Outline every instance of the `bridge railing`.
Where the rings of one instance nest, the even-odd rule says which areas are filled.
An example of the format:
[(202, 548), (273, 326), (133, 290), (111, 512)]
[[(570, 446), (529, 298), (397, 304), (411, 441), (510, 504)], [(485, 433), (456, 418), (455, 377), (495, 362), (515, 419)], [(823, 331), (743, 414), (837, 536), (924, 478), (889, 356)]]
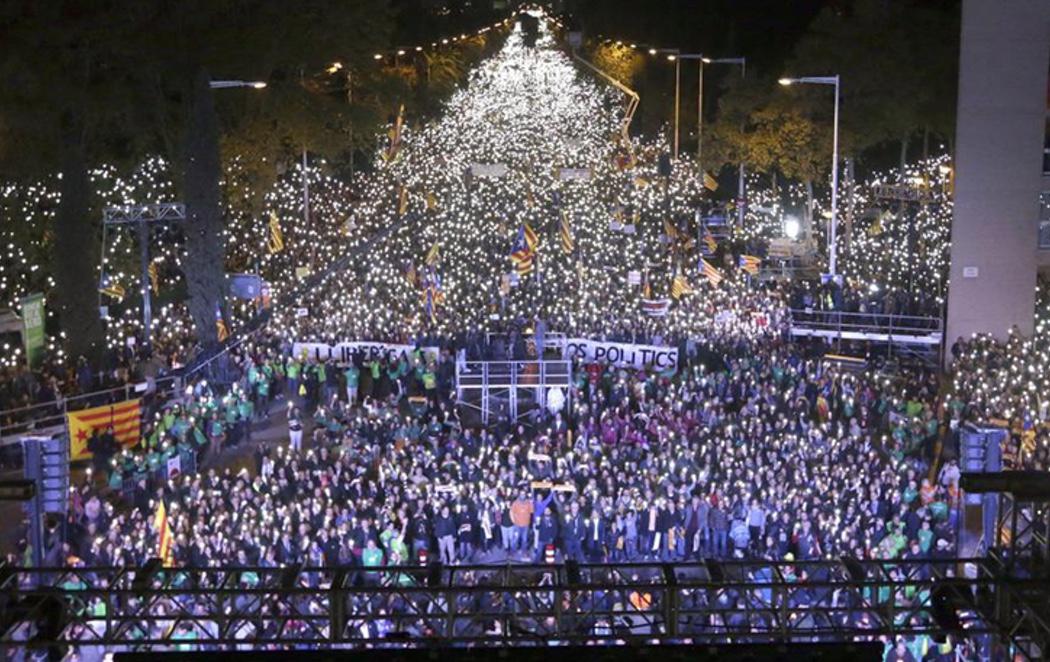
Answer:
[(792, 562), (750, 561), (667, 564), (554, 564), (475, 566), (404, 566), (373, 569), (240, 567), (163, 568), (156, 562), (142, 568), (4, 569), (0, 587), (6, 599), (0, 650), (57, 645), (100, 647), (107, 650), (218, 650), (272, 646), (411, 648), (456, 645), (502, 646), (581, 643), (611, 645), (641, 642), (682, 643), (848, 641), (858, 637), (929, 635), (943, 633), (945, 615), (956, 621), (959, 635), (1012, 637), (1015, 644), (1045, 644), (1050, 631), (1046, 614), (1033, 607), (1042, 597), (1031, 595), (1031, 582), (998, 575), (979, 558), (936, 561), (827, 560)]

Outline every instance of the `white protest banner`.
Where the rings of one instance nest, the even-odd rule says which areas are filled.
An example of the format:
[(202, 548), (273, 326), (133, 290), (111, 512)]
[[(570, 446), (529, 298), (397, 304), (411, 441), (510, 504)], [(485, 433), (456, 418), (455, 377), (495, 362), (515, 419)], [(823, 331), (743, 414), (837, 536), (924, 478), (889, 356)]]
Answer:
[(725, 324), (735, 321), (736, 316), (735, 312), (731, 310), (723, 310), (716, 313), (714, 317), (714, 322), (717, 324)]
[(585, 181), (591, 178), (591, 168), (559, 168), (558, 176), (561, 181), (578, 180)]
[(677, 370), (678, 362), (678, 348), (661, 346), (599, 341), (577, 338), (567, 339), (563, 352), (563, 358), (569, 360), (579, 358), (586, 362), (604, 362), (618, 367), (651, 368), (659, 370)]
[[(349, 364), (356, 353), (362, 353), (366, 361), (375, 358), (390, 360), (406, 357), (416, 349), (413, 345), (409, 345), (378, 342), (357, 341), (353, 342), (343, 342), (333, 345), (325, 343), (293, 343), (293, 357), (305, 357), (315, 360), (333, 360), (339, 364)], [(422, 347), (424, 354), (436, 356), (440, 352), (438, 347)]]
[(175, 455), (167, 460), (167, 479), (172, 480), (181, 474), (181, 456)]
[(640, 285), (642, 278), (641, 272), (636, 270), (629, 270), (627, 276), (627, 281), (629, 285)]
[(489, 164), (475, 163), (470, 166), (471, 174), (478, 177), (491, 177), (496, 178), (503, 177), (508, 171), (507, 165), (502, 163), (495, 163)]

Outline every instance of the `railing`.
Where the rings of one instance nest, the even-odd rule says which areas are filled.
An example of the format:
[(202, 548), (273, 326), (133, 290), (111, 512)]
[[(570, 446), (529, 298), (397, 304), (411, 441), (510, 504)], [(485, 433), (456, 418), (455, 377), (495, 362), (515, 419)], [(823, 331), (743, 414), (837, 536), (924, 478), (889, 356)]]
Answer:
[(570, 644), (610, 645), (646, 642), (698, 644), (833, 641), (916, 635), (996, 636), (1026, 650), (1050, 641), (1050, 624), (1038, 605), (1047, 598), (1047, 585), (1004, 576), (996, 566), (979, 558), (938, 561), (839, 561), (783, 562), (749, 561), (667, 564), (445, 566), (409, 566), (374, 569), (238, 567), (164, 569), (154, 561), (144, 568), (4, 569), (0, 589), (7, 602), (0, 618), (0, 650), (61, 645), (124, 650), (218, 650), (278, 646), (318, 648), (418, 648), (444, 645), (523, 646)]
[(65, 424), (65, 417), (69, 412), (122, 401), (141, 396), (148, 392), (165, 398), (177, 392), (181, 382), (179, 376), (167, 376), (154, 381), (150, 391), (150, 382), (130, 383), (119, 387), (73, 396), (50, 402), (12, 409), (0, 411), (0, 446), (15, 443), (17, 434), (49, 428)]
[(792, 335), (825, 337), (936, 345), (943, 342), (943, 321), (940, 317), (884, 314), (880, 313), (860, 313), (810, 309), (790, 309), (789, 314)]
[(456, 376), (458, 389), (470, 389), (558, 387), (568, 387), (571, 382), (571, 362), (563, 360), (550, 360), (548, 361), (467, 361), (457, 365)]

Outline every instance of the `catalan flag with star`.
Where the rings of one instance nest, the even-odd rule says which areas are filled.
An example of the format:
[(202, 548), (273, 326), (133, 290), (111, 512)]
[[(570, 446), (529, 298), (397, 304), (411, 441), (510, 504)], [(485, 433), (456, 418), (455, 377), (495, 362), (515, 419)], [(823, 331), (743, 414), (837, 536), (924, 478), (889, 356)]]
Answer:
[(536, 250), (538, 243), (538, 239), (535, 233), (528, 224), (524, 223), (520, 227), (511, 251), (511, 260), (519, 276), (527, 276), (535, 269)]
[(112, 426), (115, 439), (124, 447), (129, 448), (138, 444), (140, 439), (141, 406), (139, 398), (119, 403), (71, 412), (67, 413), (67, 422), (70, 444), (70, 459), (73, 461), (90, 458), (92, 454), (87, 447), (88, 441), (96, 430), (101, 434)]
[(750, 255), (740, 255), (738, 259), (738, 266), (740, 269), (753, 276), (758, 276), (761, 265), (761, 258)]
[(701, 257), (701, 270), (703, 274), (708, 280), (712, 286), (716, 286), (720, 284), (724, 277), (714, 266), (705, 259)]

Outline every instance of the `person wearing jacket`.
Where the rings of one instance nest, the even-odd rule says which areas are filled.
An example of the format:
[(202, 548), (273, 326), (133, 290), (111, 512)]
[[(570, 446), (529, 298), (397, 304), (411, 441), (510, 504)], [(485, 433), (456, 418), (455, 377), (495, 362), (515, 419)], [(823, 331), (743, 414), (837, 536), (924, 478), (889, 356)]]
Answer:
[(456, 561), (455, 547), (456, 524), (452, 517), (448, 505), (442, 505), (440, 513), (434, 520), (434, 534), (438, 541), (439, 553), (439, 559), (446, 564), (452, 564)]
[(549, 545), (554, 545), (558, 532), (558, 525), (551, 508), (545, 508), (536, 528), (536, 541), (534, 558), (534, 562), (538, 563), (543, 561), (545, 548)]
[(586, 534), (586, 529), (583, 516), (580, 512), (578, 502), (573, 500), (564, 516), (563, 526), (561, 528), (563, 545), (562, 550), (565, 558), (583, 562), (582, 540)]

